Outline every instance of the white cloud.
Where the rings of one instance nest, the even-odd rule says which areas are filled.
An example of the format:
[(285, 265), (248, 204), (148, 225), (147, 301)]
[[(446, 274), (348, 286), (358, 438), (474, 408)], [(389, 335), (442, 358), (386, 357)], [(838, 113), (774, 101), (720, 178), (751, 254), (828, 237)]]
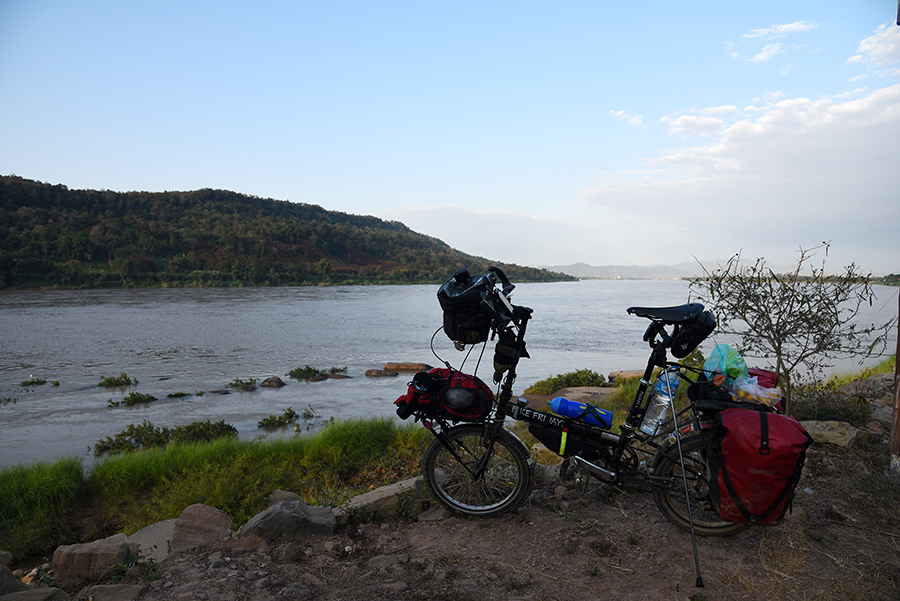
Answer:
[[(727, 126), (708, 144), (664, 151), (637, 171), (602, 173), (597, 184), (580, 194), (581, 203), (652, 218), (671, 210), (673, 244), (692, 244), (701, 255), (706, 244), (715, 252), (765, 240), (796, 245), (810, 239), (855, 239), (862, 247), (881, 248), (881, 258), (888, 248), (896, 248), (897, 227), (900, 222), (900, 203), (896, 202), (897, 141), (900, 137), (900, 84), (872, 91), (856, 90), (857, 99), (784, 98), (780, 93), (761, 99), (752, 116), (741, 118)], [(690, 124), (684, 116), (670, 122), (670, 133), (674, 133), (671, 123)]]
[(764, 46), (761, 51), (748, 60), (756, 63), (769, 61), (774, 56), (784, 52), (784, 46), (780, 43), (775, 43)]
[(767, 28), (755, 29), (742, 36), (741, 41), (736, 44), (729, 43), (726, 46), (732, 59), (739, 60), (745, 60), (755, 63), (762, 63), (770, 61), (773, 57), (784, 54), (790, 50), (804, 49), (807, 46), (772, 41), (790, 36), (795, 36), (818, 28), (820, 24), (815, 22), (799, 21), (793, 23), (773, 25)]
[(861, 42), (858, 49), (859, 54), (853, 56), (847, 59), (847, 63), (869, 63), (879, 66), (891, 65), (900, 62), (900, 27), (892, 25), (881, 25), (874, 34)]
[(614, 117), (636, 127), (643, 128), (644, 126), (642, 121), (643, 117), (639, 115), (632, 115), (623, 110), (619, 110), (615, 111), (610, 111), (609, 115)]
[(686, 137), (693, 135), (697, 135), (703, 137), (708, 136), (721, 129), (726, 123), (721, 119), (711, 117), (692, 115), (684, 115), (682, 116), (668, 120), (670, 134)]
[(706, 108), (698, 112), (709, 115), (727, 115), (737, 113), (739, 110), (737, 106), (733, 105), (725, 105), (727, 106), (712, 107)]
[(809, 31), (818, 27), (820, 24), (813, 22), (800, 21), (792, 23), (776, 25), (766, 28), (756, 29), (744, 35), (743, 38), (748, 39), (770, 39), (784, 37), (788, 34)]

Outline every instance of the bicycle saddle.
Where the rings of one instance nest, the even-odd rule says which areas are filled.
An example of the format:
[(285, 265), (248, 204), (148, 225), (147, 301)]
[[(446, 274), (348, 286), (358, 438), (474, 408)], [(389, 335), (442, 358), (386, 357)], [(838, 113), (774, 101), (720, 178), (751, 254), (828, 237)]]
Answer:
[(700, 314), (704, 309), (704, 305), (697, 303), (692, 303), (670, 307), (649, 308), (643, 307), (631, 307), (627, 309), (627, 313), (656, 321), (660, 321), (668, 323), (680, 323), (692, 320)]

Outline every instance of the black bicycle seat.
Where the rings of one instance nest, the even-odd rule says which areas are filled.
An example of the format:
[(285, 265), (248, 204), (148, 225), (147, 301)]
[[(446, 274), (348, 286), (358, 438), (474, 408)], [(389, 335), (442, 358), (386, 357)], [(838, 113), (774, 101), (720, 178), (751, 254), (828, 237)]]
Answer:
[(688, 321), (698, 316), (704, 309), (704, 305), (697, 303), (691, 303), (682, 305), (670, 307), (649, 308), (645, 307), (631, 307), (627, 309), (627, 313), (657, 321), (669, 323), (680, 323)]

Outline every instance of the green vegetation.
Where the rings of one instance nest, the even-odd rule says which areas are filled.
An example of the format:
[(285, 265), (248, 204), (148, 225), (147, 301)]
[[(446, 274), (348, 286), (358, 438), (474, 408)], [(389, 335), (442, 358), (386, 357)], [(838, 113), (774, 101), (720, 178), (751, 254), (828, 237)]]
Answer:
[(347, 367), (337, 368), (339, 367), (333, 367), (326, 371), (306, 365), (305, 367), (298, 367), (293, 369), (288, 372), (289, 376), (295, 379), (301, 380), (315, 380), (324, 378), (330, 374), (338, 374), (347, 372)]
[(181, 398), (191, 396), (190, 394), (183, 392), (175, 392), (177, 393), (173, 393), (167, 394), (167, 398)]
[(893, 355), (886, 358), (876, 365), (862, 370), (862, 371), (839, 373), (833, 375), (827, 380), (826, 384), (836, 388), (860, 379), (865, 379), (874, 375), (885, 373), (891, 373), (895, 372), (896, 366), (896, 356)]
[(20, 383), (20, 386), (24, 388), (45, 385), (48, 381), (43, 379), (37, 378), (33, 378), (28, 380), (27, 380)]
[(267, 496), (276, 489), (294, 491), (310, 504), (335, 506), (375, 486), (392, 483), (420, 473), (422, 452), (431, 438), (425, 429), (411, 425), (397, 425), (390, 419), (351, 420), (332, 424), (314, 436), (252, 442), (223, 437), (207, 443), (183, 443), (107, 457), (84, 476), (79, 459), (66, 459), (50, 465), (42, 464), (0, 469), (0, 488), (4, 493), (0, 509), (0, 539), (15, 561), (50, 552), (58, 545), (98, 538), (122, 531), (129, 534), (158, 521), (178, 517), (184, 508), (194, 503), (206, 503), (229, 513), (240, 525), (267, 507)]
[(296, 422), (301, 415), (289, 407), (279, 416), (273, 415), (267, 416), (258, 422), (258, 427), (267, 430), (274, 430)]
[(159, 428), (152, 425), (149, 421), (145, 420), (141, 425), (131, 424), (113, 437), (108, 437), (94, 444), (94, 456), (155, 448), (163, 448), (172, 443), (207, 442), (220, 438), (233, 438), (237, 436), (237, 430), (231, 424), (225, 424), (223, 420), (213, 423), (208, 420), (203, 422), (193, 422), (189, 424), (172, 428)]
[(66, 524), (66, 514), (83, 501), (86, 485), (80, 460), (76, 458), (67, 458), (51, 463), (35, 463), (29, 466), (0, 467), (0, 490), (2, 494), (0, 505), (0, 538), (3, 542), (3, 549), (12, 552), (15, 560), (49, 551), (57, 546), (70, 540), (71, 534)]
[(537, 382), (525, 390), (523, 394), (551, 394), (560, 389), (568, 387), (601, 386), (605, 383), (605, 377), (592, 370), (586, 369), (580, 369), (573, 372), (552, 376)]
[[(152, 193), (75, 190), (5, 175), (0, 178), (0, 289), (36, 287), (231, 286), (440, 283), (465, 266), (473, 273), (484, 273), (493, 262), (456, 251), (440, 240), (413, 232), (401, 223), (325, 210), (315, 205), (259, 198), (221, 190)], [(569, 276), (540, 269), (497, 263), (515, 281), (558, 281), (575, 279)]]
[(140, 382), (135, 378), (131, 378), (123, 371), (119, 376), (104, 376), (98, 384), (101, 387), (120, 387), (136, 385)]
[(146, 403), (158, 400), (155, 396), (147, 393), (131, 392), (120, 402), (108, 399), (108, 407), (128, 406), (132, 406), (138, 403)]
[(231, 382), (227, 384), (228, 387), (238, 389), (244, 391), (252, 391), (257, 389), (256, 384), (258, 380), (254, 378), (250, 378), (246, 380), (237, 378)]
[(818, 379), (837, 357), (880, 357), (886, 350), (890, 332), (896, 328), (896, 318), (888, 318), (884, 321), (859, 323), (860, 308), (876, 300), (871, 276), (852, 263), (836, 275), (828, 275), (823, 258), (820, 268), (811, 263), (819, 250), (828, 255), (830, 242), (823, 242), (820, 246), (800, 250), (796, 265), (790, 273), (776, 274), (761, 257), (751, 265), (742, 265), (740, 252), (731, 257), (726, 265), (710, 272), (704, 268), (704, 275), (691, 281), (690, 287), (697, 300), (708, 305), (717, 316), (719, 333), (736, 336), (735, 348), (743, 354), (769, 358), (778, 377), (786, 408), (790, 410), (796, 374), (805, 372)]

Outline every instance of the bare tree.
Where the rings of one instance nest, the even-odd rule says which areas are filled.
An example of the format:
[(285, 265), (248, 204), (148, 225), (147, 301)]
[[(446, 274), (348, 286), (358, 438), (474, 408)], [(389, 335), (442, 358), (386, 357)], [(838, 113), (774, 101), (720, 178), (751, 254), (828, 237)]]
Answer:
[(736, 348), (743, 354), (769, 360), (771, 366), (778, 375), (787, 404), (790, 400), (793, 381), (797, 368), (802, 366), (811, 374), (821, 374), (835, 359), (882, 355), (886, 347), (888, 332), (894, 322), (894, 317), (883, 324), (859, 323), (859, 313), (864, 304), (870, 304), (876, 298), (870, 282), (871, 274), (864, 275), (855, 264), (850, 264), (840, 275), (826, 276), (824, 257), (820, 268), (813, 265), (812, 260), (821, 249), (827, 258), (830, 242), (808, 249), (800, 248), (796, 268), (785, 274), (777, 274), (767, 266), (764, 258), (758, 258), (752, 266), (741, 266), (739, 252), (724, 265), (710, 272), (703, 266), (704, 275), (692, 281), (690, 287), (697, 299), (712, 308), (718, 319), (720, 332), (736, 336)]

